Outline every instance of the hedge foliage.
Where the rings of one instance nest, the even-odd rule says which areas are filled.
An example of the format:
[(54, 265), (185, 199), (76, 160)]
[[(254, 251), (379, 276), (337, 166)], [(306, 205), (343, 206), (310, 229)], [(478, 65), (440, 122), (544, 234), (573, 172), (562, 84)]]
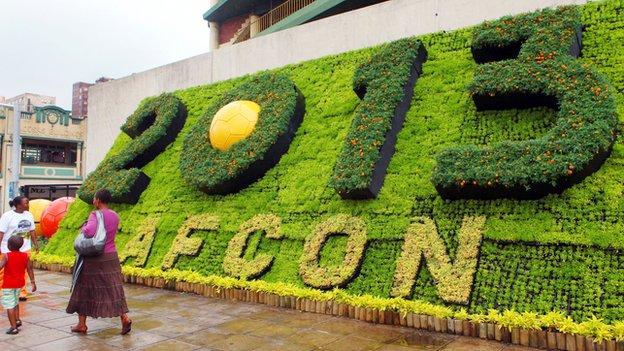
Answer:
[[(360, 100), (351, 87), (355, 70), (381, 49), (372, 48), (280, 68), (273, 72), (290, 78), (305, 97), (306, 114), (287, 151), (276, 166), (242, 191), (225, 196), (208, 195), (187, 185), (179, 169), (184, 139), (210, 107), (232, 89), (252, 79), (248, 77), (178, 91), (174, 94), (188, 107), (188, 117), (178, 139), (141, 170), (152, 179), (135, 206), (120, 203), (113, 206), (121, 216), (122, 229), (116, 240), (120, 250), (142, 229), (146, 217), (160, 218), (145, 267), (137, 269), (129, 258), (123, 269), (172, 277), (189, 277), (232, 284), (247, 284), (270, 289), (287, 286), (312, 295), (359, 299), (367, 294), (369, 303), (391, 305), (404, 299), (389, 299), (407, 230), (415, 217), (432, 218), (452, 264), (456, 261), (462, 224), (466, 217), (485, 217), (482, 244), (468, 306), (443, 302), (427, 262), (420, 267), (408, 299), (451, 315), (465, 307), (468, 314), (489, 315), (492, 308), (508, 323), (528, 323), (533, 312), (545, 314), (556, 309), (577, 322), (591, 322), (592, 315), (611, 323), (623, 318), (624, 300), (621, 296), (624, 238), (624, 182), (624, 145), (616, 141), (611, 154), (599, 170), (563, 192), (527, 202), (513, 199), (451, 201), (442, 199), (431, 181), (439, 152), (460, 145), (490, 146), (506, 140), (521, 141), (540, 138), (549, 133), (560, 117), (549, 108), (477, 111), (468, 88), (473, 81), (477, 67), (471, 52), (473, 28), (419, 37), (429, 54), (414, 90), (414, 96), (379, 194), (375, 200), (357, 201), (343, 200), (329, 184)], [(308, 289), (298, 273), (306, 239), (321, 222), (341, 214), (357, 217), (364, 222), (368, 240), (359, 270), (344, 288), (326, 292)], [(618, 118), (624, 117), (624, 0), (611, 0), (580, 6), (584, 47), (579, 61), (607, 77), (616, 100)], [(250, 234), (242, 257), (249, 260), (264, 254), (274, 257), (270, 269), (251, 282), (226, 277), (223, 265), (229, 243), (242, 224), (259, 214), (272, 214), (280, 218), (282, 239), (271, 239), (261, 232)], [(179, 255), (171, 270), (161, 271), (162, 263), (187, 217), (200, 214), (219, 215), (218, 230), (192, 230), (187, 237), (202, 239), (203, 245), (196, 256)], [(73, 238), (90, 211), (89, 205), (79, 201), (73, 204), (58, 233), (44, 249), (47, 254), (61, 255), (71, 262)], [(345, 235), (331, 235), (320, 250), (319, 266), (336, 267), (344, 261), (347, 244)], [(133, 140), (122, 132), (109, 154), (110, 159), (125, 149)], [(521, 312), (504, 314), (506, 308)]]
[(575, 7), (561, 7), (485, 23), (473, 32), (473, 57), (479, 61), (498, 57), (488, 53), (504, 50), (518, 42), (522, 42), (517, 58), (477, 66), (474, 80), (469, 89), (477, 108), (484, 110), (545, 105), (558, 109), (554, 124), (542, 137), (520, 141), (504, 141), (488, 146), (465, 145), (447, 149), (438, 156), (432, 180), (443, 198), (491, 198), (504, 197), (537, 198), (553, 192), (559, 192), (598, 170), (610, 153), (615, 139), (617, 125), (616, 106), (613, 89), (602, 75), (579, 62), (570, 53), (577, 55), (581, 25), (580, 14)]
[(84, 201), (90, 204), (97, 190), (105, 188), (110, 191), (114, 202), (123, 203), (136, 203), (138, 199), (149, 183), (150, 179), (142, 172), (141, 168), (150, 162), (163, 151), (169, 144), (173, 142), (184, 124), (187, 115), (186, 108), (179, 98), (168, 92), (157, 97), (146, 99), (136, 111), (130, 116), (121, 128), (124, 133), (133, 138), (132, 142), (128, 143), (123, 150), (103, 161), (94, 172), (89, 175), (79, 190), (77, 195)]

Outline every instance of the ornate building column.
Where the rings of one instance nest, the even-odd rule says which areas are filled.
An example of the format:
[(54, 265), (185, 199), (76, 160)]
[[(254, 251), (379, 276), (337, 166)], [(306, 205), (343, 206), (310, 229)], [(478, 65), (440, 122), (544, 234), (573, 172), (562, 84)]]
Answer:
[(76, 167), (78, 174), (81, 178), (83, 181), (85, 176), (84, 171), (82, 159), (83, 149), (83, 142), (78, 142), (77, 144), (76, 157)]
[(250, 38), (252, 38), (256, 36), (259, 32), (260, 31), (259, 22), (258, 23), (259, 16), (252, 14), (250, 17)]

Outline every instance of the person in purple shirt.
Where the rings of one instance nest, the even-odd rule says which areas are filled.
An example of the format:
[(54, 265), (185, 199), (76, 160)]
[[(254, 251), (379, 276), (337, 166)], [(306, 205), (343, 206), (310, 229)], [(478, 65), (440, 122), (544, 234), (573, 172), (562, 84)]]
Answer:
[[(121, 335), (130, 333), (132, 321), (127, 314), (129, 312), (123, 288), (123, 277), (121, 273), (121, 268), (115, 244), (115, 239), (120, 221), (117, 213), (107, 207), (113, 198), (107, 189), (100, 189), (94, 196), (93, 205), (102, 213), (106, 232), (106, 242), (102, 256), (82, 257), (82, 268), (77, 277), (66, 312), (70, 314), (78, 313), (79, 320), (77, 325), (71, 328), (71, 332), (86, 334), (88, 329), (86, 322), (86, 317), (99, 318), (105, 318), (120, 317), (122, 325)], [(85, 237), (94, 237), (97, 231), (98, 223), (95, 211), (90, 214), (89, 218), (82, 228)]]

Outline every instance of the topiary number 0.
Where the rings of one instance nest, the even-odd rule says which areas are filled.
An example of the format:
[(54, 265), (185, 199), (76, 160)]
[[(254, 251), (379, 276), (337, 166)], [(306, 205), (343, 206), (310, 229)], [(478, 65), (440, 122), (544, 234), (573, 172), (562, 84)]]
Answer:
[[(180, 172), (187, 183), (208, 194), (227, 194), (239, 191), (258, 179), (278, 163), (281, 157), (287, 150), (303, 118), (305, 111), (304, 98), (290, 78), (283, 75), (268, 73), (263, 73), (255, 76), (227, 92), (214, 104), (206, 112), (191, 129), (185, 138), (179, 165)], [(221, 108), (234, 101), (240, 100), (256, 102), (261, 108), (255, 129), (248, 137), (238, 142), (224, 152), (213, 147), (208, 140), (209, 131), (213, 118)]]
[(187, 114), (186, 108), (180, 100), (172, 94), (163, 94), (157, 97), (146, 99), (120, 129), (134, 139), (118, 154), (105, 159), (86, 180), (78, 192), (78, 196), (85, 202), (91, 202), (96, 191), (101, 188), (106, 188), (111, 192), (114, 203), (137, 203), (141, 194), (149, 184), (150, 178), (140, 170), (164, 150), (166, 146), (173, 142), (184, 125)]

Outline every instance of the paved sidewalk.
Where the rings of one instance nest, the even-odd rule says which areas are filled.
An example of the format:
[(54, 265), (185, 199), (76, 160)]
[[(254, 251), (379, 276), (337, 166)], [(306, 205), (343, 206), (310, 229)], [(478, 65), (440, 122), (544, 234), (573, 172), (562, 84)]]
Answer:
[(5, 311), (0, 308), (0, 350), (87, 350), (91, 351), (106, 350), (295, 350), (354, 350), (406, 351), (413, 350), (473, 351), (530, 351), (534, 349), (451, 335), (418, 331), (412, 329), (372, 324), (348, 319), (269, 307), (262, 305), (228, 301), (133, 285), (126, 285), (126, 292), (133, 322), (133, 332), (128, 336), (119, 336), (119, 319), (88, 320), (89, 332), (86, 336), (72, 335), (69, 330), (71, 325), (75, 324), (77, 317), (68, 315), (63, 311), (68, 303), (70, 275), (36, 270), (39, 291), (26, 302), (20, 305), (24, 324), (18, 336), (3, 334), (8, 325)]

